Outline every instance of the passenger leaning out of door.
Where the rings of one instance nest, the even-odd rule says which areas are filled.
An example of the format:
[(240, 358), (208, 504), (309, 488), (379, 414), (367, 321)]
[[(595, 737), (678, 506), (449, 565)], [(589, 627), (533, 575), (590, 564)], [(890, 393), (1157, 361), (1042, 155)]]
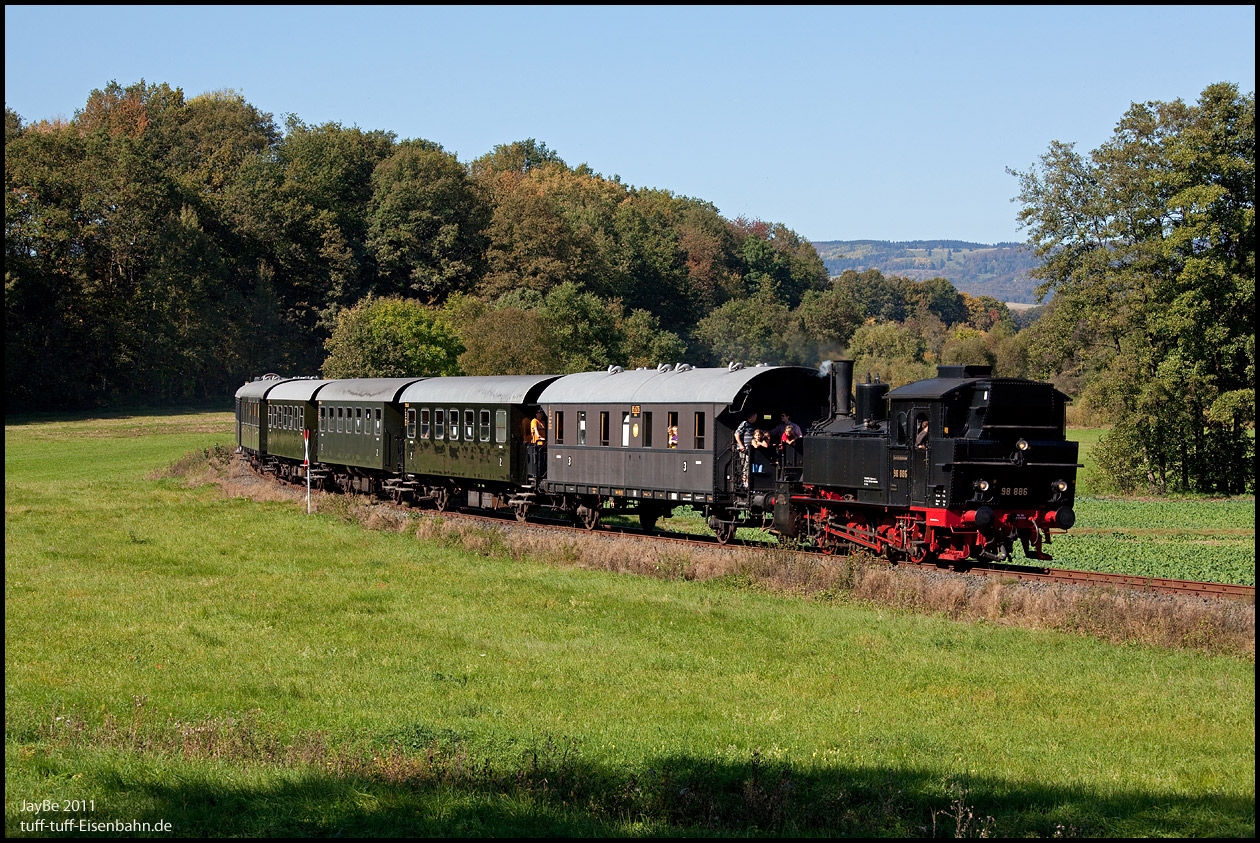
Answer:
[(749, 412), (745, 421), (738, 425), (734, 432), (734, 444), (740, 455), (742, 486), (748, 488), (751, 462), (751, 451), (755, 434), (755, 426), (758, 416), (757, 412)]
[(545, 412), (539, 408), (530, 424), (530, 446), (534, 456), (534, 463), (536, 467), (536, 476), (540, 478), (546, 476), (546, 468), (547, 422)]

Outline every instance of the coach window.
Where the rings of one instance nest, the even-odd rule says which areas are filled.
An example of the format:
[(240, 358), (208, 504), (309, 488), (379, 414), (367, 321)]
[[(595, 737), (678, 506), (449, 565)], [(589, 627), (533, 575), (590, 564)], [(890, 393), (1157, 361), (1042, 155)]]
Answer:
[(429, 408), (420, 409), (420, 439), (430, 439), (431, 427), (431, 412)]
[(500, 443), (506, 442), (507, 438), (507, 414), (506, 410), (496, 410), (496, 441)]
[(699, 450), (705, 450), (706, 422), (704, 412), (696, 412), (694, 418), (695, 423), (694, 432), (694, 449)]
[(416, 410), (408, 408), (406, 412), (406, 435), (408, 439), (416, 439)]
[(586, 411), (577, 411), (578, 433), (578, 445), (586, 445)]
[(601, 446), (608, 446), (610, 439), (610, 413), (603, 410), (600, 414), (600, 424), (599, 433)]
[(667, 447), (671, 449), (677, 448), (679, 443), (678, 432), (678, 411), (667, 412)]
[(470, 409), (465, 409), (464, 414), (464, 440), (470, 442), (474, 441), (475, 421), (475, 411)]
[(630, 420), (631, 416), (629, 412), (622, 411), (622, 447), (628, 447), (630, 443), (630, 436), (631, 432), (630, 427), (631, 423)]
[(320, 406), (319, 411), (319, 430), (321, 433), (325, 431), (325, 408)]
[(378, 408), (374, 409), (375, 427), (375, 434), (380, 436), (382, 425), (382, 410)]
[(562, 444), (564, 440), (564, 415), (563, 411), (555, 411), (553, 414), (555, 421), (553, 439), (556, 444)]
[(480, 428), (479, 437), (480, 441), (485, 442), (490, 442), (490, 410), (480, 410), (479, 423)]
[(643, 445), (648, 448), (652, 447), (652, 412), (645, 412), (643, 415)]
[(435, 410), (435, 428), (434, 439), (440, 440), (445, 438), (445, 411), (440, 408)]
[(353, 432), (356, 434), (361, 434), (363, 426), (362, 421), (362, 407), (355, 407), (355, 423)]
[(460, 417), (459, 410), (455, 408), (451, 408), (448, 412), (449, 434), (450, 441), (459, 441), (459, 433)]

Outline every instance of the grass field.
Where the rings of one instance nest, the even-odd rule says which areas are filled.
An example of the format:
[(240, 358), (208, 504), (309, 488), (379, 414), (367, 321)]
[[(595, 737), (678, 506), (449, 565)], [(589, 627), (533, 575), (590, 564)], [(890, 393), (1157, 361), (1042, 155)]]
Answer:
[[(155, 476), (188, 452), (231, 441), (227, 414), (192, 414), (6, 425), (6, 834), (45, 836), (36, 819), (169, 822), (177, 835), (611, 835), (1254, 836), (1254, 660), (976, 622), (837, 599), (803, 599), (767, 592), (735, 578), (701, 581), (616, 575), (523, 555), (489, 539), (477, 546), (422, 537), (423, 528), (372, 531), (332, 510), (309, 516), (291, 502), (224, 497), (220, 487)], [(22, 810), (47, 800), (74, 811)]]

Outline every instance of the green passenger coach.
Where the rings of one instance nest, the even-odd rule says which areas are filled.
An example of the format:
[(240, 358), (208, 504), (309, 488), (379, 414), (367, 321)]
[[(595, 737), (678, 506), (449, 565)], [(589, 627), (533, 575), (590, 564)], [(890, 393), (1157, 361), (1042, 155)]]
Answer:
[(334, 472), (338, 486), (372, 492), (378, 489), (384, 475), (401, 471), (403, 420), (397, 401), (399, 393), (406, 387), (417, 382), (417, 378), (364, 378), (333, 381), (322, 387), (317, 395), (318, 411), (318, 451), (320, 461)]
[(403, 408), (405, 437), (403, 466), (407, 484), (401, 489), (420, 499), (429, 499), (443, 507), (452, 494), (467, 495), (467, 506), (506, 507), (508, 498), (502, 494), (508, 487), (523, 484), (527, 478), (526, 447), (529, 420), (538, 409), (537, 396), (557, 375), (432, 378), (413, 383), (402, 391), (399, 400)]

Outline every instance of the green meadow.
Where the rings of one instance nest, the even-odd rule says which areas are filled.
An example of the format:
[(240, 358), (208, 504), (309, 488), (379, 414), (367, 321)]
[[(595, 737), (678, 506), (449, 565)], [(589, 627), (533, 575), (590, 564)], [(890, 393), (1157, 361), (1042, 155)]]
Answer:
[(187, 453), (232, 443), (228, 413), (8, 422), (5, 432), (6, 834), (62, 837), (92, 829), (51, 832), (37, 820), (168, 823), (176, 836), (471, 836), (1255, 836), (1255, 673), (1252, 659), (1105, 641), (1072, 633), (1031, 630), (828, 598), (773, 594), (732, 578), (689, 582), (588, 570), (516, 553), (489, 536), (479, 549), (403, 531), (370, 530), (332, 511), (311, 514), (289, 501), (258, 502), (164, 474)]

